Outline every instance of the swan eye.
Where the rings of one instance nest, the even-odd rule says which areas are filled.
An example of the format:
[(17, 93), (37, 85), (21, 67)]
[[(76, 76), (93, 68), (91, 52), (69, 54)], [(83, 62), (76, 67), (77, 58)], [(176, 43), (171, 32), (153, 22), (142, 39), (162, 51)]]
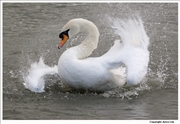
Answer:
[(59, 38), (61, 38), (63, 40), (65, 34), (68, 38), (69, 37), (68, 33), (70, 29), (69, 29), (65, 31), (64, 31), (59, 34)]

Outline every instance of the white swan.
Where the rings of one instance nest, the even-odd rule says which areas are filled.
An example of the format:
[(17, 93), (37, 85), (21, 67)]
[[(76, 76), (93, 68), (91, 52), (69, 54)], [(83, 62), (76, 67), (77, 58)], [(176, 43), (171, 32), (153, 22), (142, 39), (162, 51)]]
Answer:
[[(82, 43), (74, 47), (68, 49), (63, 53), (59, 59), (58, 66), (58, 73), (61, 78), (67, 85), (76, 89), (90, 89), (98, 91), (103, 91), (111, 89), (116, 87), (123, 86), (126, 82), (134, 85), (139, 83), (143, 78), (147, 72), (147, 70), (149, 59), (149, 52), (147, 48), (149, 43), (149, 39), (144, 29), (141, 19), (131, 19), (124, 21), (119, 21), (115, 22), (116, 33), (121, 36), (122, 44), (118, 39), (114, 44), (108, 52), (100, 57), (90, 58), (86, 58), (97, 48), (99, 37), (99, 32), (96, 26), (91, 22), (85, 19), (79, 18), (70, 20), (67, 24), (63, 26), (62, 31), (59, 35), (61, 40), (58, 48), (62, 47), (68, 39), (80, 32), (86, 33), (86, 37)], [(110, 70), (119, 67), (122, 63), (127, 67), (126, 76), (126, 81), (123, 76), (112, 73)]]

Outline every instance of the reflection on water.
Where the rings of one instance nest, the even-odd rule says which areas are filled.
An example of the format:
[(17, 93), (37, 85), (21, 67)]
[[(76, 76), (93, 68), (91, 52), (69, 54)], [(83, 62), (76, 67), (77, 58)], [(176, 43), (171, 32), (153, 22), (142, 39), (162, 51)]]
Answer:
[[(178, 3), (111, 3), (107, 4), (103, 3), (33, 3), (3, 3), (3, 118), (6, 119), (178, 119), (178, 102), (177, 100), (178, 82)], [(59, 57), (67, 48), (79, 44), (83, 36), (77, 36), (68, 43), (60, 51), (57, 47), (59, 40), (58, 36), (61, 30), (61, 27), (68, 21), (73, 18), (83, 17), (92, 21), (97, 25), (100, 32), (100, 39), (98, 48), (93, 52), (92, 56), (99, 56), (105, 53), (110, 47), (115, 39), (120, 38), (115, 35), (108, 18), (110, 17), (123, 19), (137, 14), (140, 15), (144, 23), (145, 29), (150, 39), (150, 60), (148, 73), (143, 84), (139, 86), (117, 89), (103, 93), (79, 93), (78, 91), (64, 90), (65, 87), (60, 80), (55, 76), (46, 76), (46, 92), (41, 94), (35, 94), (26, 89), (23, 84), (24, 83), (22, 74), (26, 74), (31, 64), (43, 57), (45, 64), (52, 66), (57, 65)], [(38, 115), (36, 113), (44, 113)]]

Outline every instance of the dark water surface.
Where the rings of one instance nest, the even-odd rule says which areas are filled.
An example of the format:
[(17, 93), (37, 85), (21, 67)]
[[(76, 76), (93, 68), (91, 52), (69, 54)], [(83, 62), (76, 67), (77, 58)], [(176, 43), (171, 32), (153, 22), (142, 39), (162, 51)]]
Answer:
[[(90, 3), (10, 3), (3, 3), (3, 87), (3, 120), (9, 120), (16, 119), (20, 120), (43, 119), (90, 119), (141, 120), (153, 120), (157, 119), (164, 120), (178, 120), (178, 3)], [(46, 92), (42, 93), (34, 93), (25, 88), (24, 85), (23, 75), (26, 75), (28, 69), (33, 62), (38, 61), (41, 56), (44, 58), (46, 64), (50, 66), (57, 65), (59, 57), (67, 48), (79, 44), (78, 39), (83, 37), (77, 37), (74, 42), (69, 42), (60, 50), (56, 48), (59, 42), (58, 37), (62, 27), (65, 23), (71, 19), (80, 17), (88, 19), (94, 22), (97, 26), (101, 34), (98, 48), (93, 52), (92, 56), (99, 56), (106, 52), (117, 38), (114, 33), (108, 18), (117, 18), (124, 19), (128, 17), (132, 17), (135, 15), (139, 15), (143, 20), (146, 32), (150, 39), (150, 44), (149, 48), (150, 52), (150, 57), (149, 68), (145, 83), (142, 85), (135, 87), (119, 89), (114, 90), (103, 93), (93, 93), (74, 91), (69, 91), (61, 86), (61, 80), (56, 77), (46, 77)]]

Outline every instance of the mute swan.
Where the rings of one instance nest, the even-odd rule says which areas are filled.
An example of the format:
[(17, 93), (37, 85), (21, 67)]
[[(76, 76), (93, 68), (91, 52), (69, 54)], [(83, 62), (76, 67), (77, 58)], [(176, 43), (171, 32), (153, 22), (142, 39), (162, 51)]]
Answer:
[[(124, 21), (118, 21), (114, 23), (116, 29), (116, 33), (121, 37), (122, 43), (120, 43), (120, 40), (116, 40), (114, 44), (107, 53), (99, 57), (92, 57), (86, 58), (97, 48), (99, 37), (99, 32), (97, 27), (92, 22), (85, 19), (79, 18), (70, 20), (66, 25), (63, 26), (62, 31), (59, 35), (60, 41), (58, 47), (59, 49), (65, 44), (67, 40), (80, 32), (84, 32), (86, 35), (86, 37), (82, 43), (74, 47), (68, 49), (63, 53), (59, 59), (58, 64), (58, 73), (61, 78), (65, 84), (76, 89), (88, 89), (98, 91), (103, 91), (122, 86), (126, 83), (134, 85), (141, 83), (140, 82), (146, 74), (149, 60), (149, 52), (147, 48), (149, 43), (149, 39), (144, 29), (142, 22), (140, 18), (136, 19), (131, 19)], [(126, 74), (126, 78), (120, 75), (114, 74), (109, 70), (119, 67), (122, 63), (127, 67)]]

